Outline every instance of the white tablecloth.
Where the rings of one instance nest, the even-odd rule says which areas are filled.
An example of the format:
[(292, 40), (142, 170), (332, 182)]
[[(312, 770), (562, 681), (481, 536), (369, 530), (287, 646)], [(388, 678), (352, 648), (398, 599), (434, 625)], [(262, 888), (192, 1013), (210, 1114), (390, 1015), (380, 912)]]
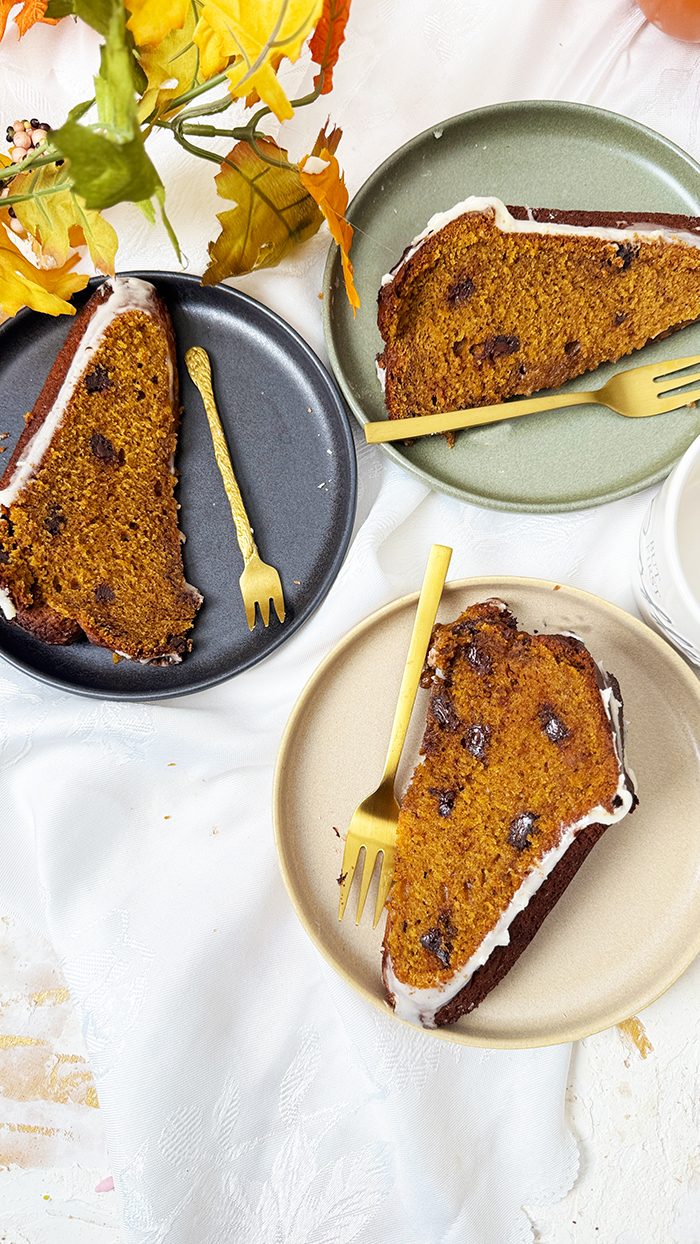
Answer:
[[(278, 872), (271, 832), (270, 795), (274, 757), (291, 706), (323, 655), (354, 623), (393, 598), (419, 587), (429, 546), (436, 541), (454, 547), (450, 576), (514, 574), (554, 579), (592, 591), (634, 613), (630, 574), (648, 493), (587, 511), (551, 517), (482, 510), (434, 493), (359, 441), (359, 507), (354, 539), (339, 578), (318, 613), (275, 656), (214, 690), (160, 704), (124, 704), (83, 699), (51, 690), (0, 661), (1, 908), (51, 937), (81, 1019), (95, 1075), (127, 1244), (267, 1241), (289, 1244), (514, 1244), (534, 1238), (523, 1207), (554, 1202), (570, 1188), (577, 1172), (578, 1149), (563, 1120), (569, 1047), (509, 1052), (454, 1047), (379, 1014), (335, 977), (299, 927)], [(668, 39), (646, 23), (631, 0), (355, 0), (331, 96), (302, 112), (283, 130), (293, 158), (306, 152), (327, 114), (344, 129), (339, 153), (351, 195), (386, 156), (416, 133), (454, 114), (506, 99), (547, 98), (580, 101), (621, 112), (654, 127), (700, 158), (698, 49)], [(57, 116), (90, 93), (98, 40), (68, 19), (55, 29), (36, 27), (18, 44), (12, 29), (0, 48), (0, 116)], [(324, 230), (280, 266), (236, 282), (288, 320), (325, 359), (318, 294), (329, 237)], [(202, 272), (217, 202), (210, 171), (157, 136), (152, 150), (167, 187), (168, 209), (192, 273)], [(119, 229), (121, 270), (176, 267), (168, 239), (127, 206), (108, 213)], [(302, 62), (289, 75), (300, 86), (309, 68)]]

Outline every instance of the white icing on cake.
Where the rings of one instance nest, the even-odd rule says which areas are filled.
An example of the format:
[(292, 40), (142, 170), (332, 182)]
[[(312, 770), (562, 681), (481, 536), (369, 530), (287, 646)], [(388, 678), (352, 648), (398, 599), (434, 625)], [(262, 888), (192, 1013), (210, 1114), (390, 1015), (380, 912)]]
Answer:
[(11, 621), (16, 615), (17, 611), (13, 602), (8, 592), (2, 587), (0, 587), (0, 609), (7, 620)]
[(532, 211), (528, 208), (528, 219), (516, 220), (501, 200), (495, 197), (470, 196), (446, 211), (434, 214), (424, 230), (414, 238), (410, 246), (393, 269), (382, 277), (382, 287), (392, 281), (403, 266), (413, 255), (427, 238), (437, 233), (447, 224), (465, 214), (489, 211), (493, 211), (497, 228), (506, 233), (569, 234), (591, 236), (618, 243), (627, 241), (635, 237), (648, 242), (660, 240), (679, 242), (696, 248), (700, 248), (700, 235), (686, 231), (669, 229), (641, 220), (633, 225), (620, 228), (575, 225), (551, 222), (538, 222), (533, 219)]
[(620, 799), (620, 806), (610, 812), (601, 806), (594, 807), (586, 816), (562, 829), (559, 843), (541, 858), (525, 877), (510, 903), (469, 960), (446, 981), (429, 988), (416, 988), (402, 982), (395, 975), (390, 956), (386, 956), (383, 968), (383, 978), (387, 990), (394, 998), (394, 1011), (399, 1018), (417, 1026), (436, 1028), (435, 1014), (444, 1006), (469, 982), (476, 971), (485, 964), (496, 947), (509, 945), (510, 927), (517, 916), (522, 912), (572, 844), (579, 832), (589, 825), (598, 824), (611, 825), (621, 820), (634, 806), (634, 774), (623, 762), (621, 704), (610, 685), (599, 689), (612, 728), (614, 745), (619, 767), (618, 787), (612, 803)]

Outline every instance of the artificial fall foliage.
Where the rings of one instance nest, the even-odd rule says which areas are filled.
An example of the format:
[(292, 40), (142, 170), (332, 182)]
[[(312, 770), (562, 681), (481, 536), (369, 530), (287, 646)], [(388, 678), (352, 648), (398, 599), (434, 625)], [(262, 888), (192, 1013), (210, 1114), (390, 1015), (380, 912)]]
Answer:
[[(297, 162), (260, 126), (268, 116), (284, 122), (298, 109), (330, 91), (347, 24), (351, 0), (23, 0), (0, 0), (0, 39), (10, 12), (21, 36), (36, 22), (55, 23), (69, 14), (90, 24), (103, 38), (93, 100), (80, 101), (26, 157), (13, 150), (14, 165), (0, 154), (0, 311), (13, 316), (23, 305), (52, 314), (74, 313), (68, 298), (86, 284), (89, 276), (72, 271), (85, 247), (96, 270), (113, 274), (118, 239), (101, 211), (117, 203), (131, 201), (153, 222), (157, 207), (179, 257), (179, 248), (165, 211), (166, 190), (145, 146), (150, 135), (160, 128), (189, 153), (219, 167), (215, 180), (218, 194), (233, 205), (217, 215), (222, 231), (209, 245), (210, 261), (203, 278), (205, 285), (278, 263), (292, 247), (313, 235), (325, 220), (341, 250), (347, 291), (354, 311), (359, 305), (349, 258), (352, 230), (344, 217), (348, 197), (335, 153), (341, 130), (321, 131), (312, 152)], [(290, 100), (277, 74), (284, 62), (294, 62), (304, 53), (317, 68), (310, 92), (301, 99)], [(225, 158), (202, 145), (202, 140), (226, 136), (235, 142)], [(218, 118), (236, 103), (244, 123), (228, 128)]]
[[(14, 21), (18, 29), (20, 36), (25, 34), (36, 22), (45, 22), (49, 24), (56, 24), (55, 20), (48, 19), (44, 16), (47, 6), (48, 0), (23, 0), (22, 7), (14, 16)], [(8, 18), (12, 9), (17, 7), (18, 0), (0, 0), (0, 41), (4, 34)]]
[(320, 84), (320, 94), (328, 94), (332, 89), (332, 76), (345, 35), (345, 31), (350, 9), (350, 0), (329, 0), (324, 8), (309, 45), (312, 60), (320, 66), (314, 82), (315, 87)]
[(191, 6), (189, 0), (150, 0), (130, 0), (128, 7), (130, 15), (126, 27), (132, 32), (136, 44), (140, 47), (158, 45), (165, 39), (170, 31), (182, 29)]
[(299, 170), (302, 185), (311, 194), (323, 213), (333, 238), (340, 248), (344, 278), (348, 298), (355, 314), (361, 304), (354, 284), (352, 263), (348, 257), (352, 240), (352, 228), (345, 218), (348, 196), (336, 156), (330, 148), (317, 142), (314, 152), (302, 160)]
[(294, 244), (306, 240), (318, 230), (323, 218), (313, 198), (302, 186), (299, 170), (288, 162), (287, 153), (270, 139), (259, 140), (257, 152), (247, 143), (239, 143), (229, 154), (216, 179), (218, 195), (235, 201), (233, 209), (217, 215), (223, 230), (217, 240), (209, 245), (210, 263), (203, 277), (204, 284), (215, 284), (225, 276), (277, 265)]

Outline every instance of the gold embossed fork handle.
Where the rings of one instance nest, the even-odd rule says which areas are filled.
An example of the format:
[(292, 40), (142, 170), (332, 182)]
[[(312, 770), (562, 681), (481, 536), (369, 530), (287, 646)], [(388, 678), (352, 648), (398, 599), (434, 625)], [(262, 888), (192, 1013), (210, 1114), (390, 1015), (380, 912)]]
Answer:
[(216, 461), (219, 468), (230, 505), (238, 543), (244, 562), (244, 571), (239, 580), (249, 628), (253, 629), (255, 622), (255, 605), (259, 604), (264, 625), (269, 624), (269, 603), (271, 598), (279, 620), (284, 622), (285, 606), (279, 573), (261, 560), (253, 536), (253, 532), (233, 469), (223, 429), (214, 398), (209, 357), (202, 347), (193, 347), (186, 352), (185, 361), (190, 375), (202, 398), (211, 433)]

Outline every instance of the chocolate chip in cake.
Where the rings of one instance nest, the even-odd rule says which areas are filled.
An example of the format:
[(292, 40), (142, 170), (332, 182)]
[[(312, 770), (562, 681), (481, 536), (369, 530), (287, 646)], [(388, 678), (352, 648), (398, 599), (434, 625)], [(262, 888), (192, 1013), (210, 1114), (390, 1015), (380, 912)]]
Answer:
[(471, 346), (471, 352), (476, 362), (492, 362), (494, 359), (512, 354), (518, 351), (520, 347), (519, 338), (512, 336), (499, 334), (493, 337), (486, 338), (484, 342)]
[(530, 846), (532, 837), (536, 829), (535, 823), (540, 815), (529, 811), (521, 813), (513, 819), (509, 827), (507, 837), (508, 842), (518, 850), (522, 850)]
[(453, 810), (457, 791), (450, 789), (446, 789), (442, 790), (433, 788), (429, 788), (429, 793), (438, 798), (438, 816), (445, 818), (450, 816)]
[(86, 375), (84, 383), (88, 393), (103, 392), (112, 387), (112, 382), (106, 369), (97, 365), (92, 372)]
[(430, 703), (430, 713), (439, 726), (451, 730), (456, 729), (460, 723), (459, 717), (455, 709), (451, 698), (444, 692), (440, 692), (433, 697)]
[(55, 505), (50, 508), (43, 525), (50, 534), (55, 535), (59, 533), (61, 529), (66, 523), (66, 519), (62, 509)]
[(623, 260), (621, 271), (627, 271), (631, 265), (632, 261), (638, 254), (640, 249), (639, 244), (634, 244), (627, 242), (617, 246), (616, 251), (616, 257)]
[(0, 548), (0, 564), (8, 564), (10, 560), (9, 554), (2, 548)]
[(627, 313), (623, 312), (619, 312), (615, 314), (614, 320), (615, 326), (620, 326), (627, 318)]
[(565, 345), (564, 349), (567, 356), (576, 356), (580, 351), (580, 342), (573, 340), (575, 341), (568, 341)]
[(478, 723), (474, 723), (468, 730), (465, 736), (462, 740), (462, 746), (472, 754), (477, 759), (486, 760), (490, 738), (490, 730), (488, 726)]
[(462, 275), (453, 282), (448, 289), (446, 295), (446, 301), (450, 307), (454, 307), (458, 305), (462, 305), (470, 299), (475, 290), (474, 282), (468, 277)]
[(434, 926), (424, 934), (419, 939), (422, 946), (436, 957), (441, 963), (446, 968), (450, 966), (450, 962), (452, 949), (452, 943), (444, 941), (442, 931), (438, 926)]
[(111, 441), (101, 433), (94, 433), (90, 440), (90, 448), (95, 458), (104, 463), (114, 463), (122, 461), (121, 456), (117, 451)]
[(571, 732), (557, 715), (552, 705), (546, 702), (539, 711), (539, 718), (543, 730), (552, 743), (558, 744), (569, 737)]
[(115, 598), (115, 594), (112, 588), (107, 584), (103, 583), (98, 585), (94, 592), (95, 598), (97, 602), (112, 602)]
[(613, 807), (617, 809), (622, 805), (623, 801), (620, 795), (616, 794), (613, 798)]
[(145, 391), (141, 389), (139, 389), (136, 395), (137, 401), (142, 401), (145, 397)]
[(477, 636), (474, 641), (463, 649), (464, 654), (468, 662), (476, 672), (482, 676), (493, 673), (493, 663), (489, 654), (480, 645)]

